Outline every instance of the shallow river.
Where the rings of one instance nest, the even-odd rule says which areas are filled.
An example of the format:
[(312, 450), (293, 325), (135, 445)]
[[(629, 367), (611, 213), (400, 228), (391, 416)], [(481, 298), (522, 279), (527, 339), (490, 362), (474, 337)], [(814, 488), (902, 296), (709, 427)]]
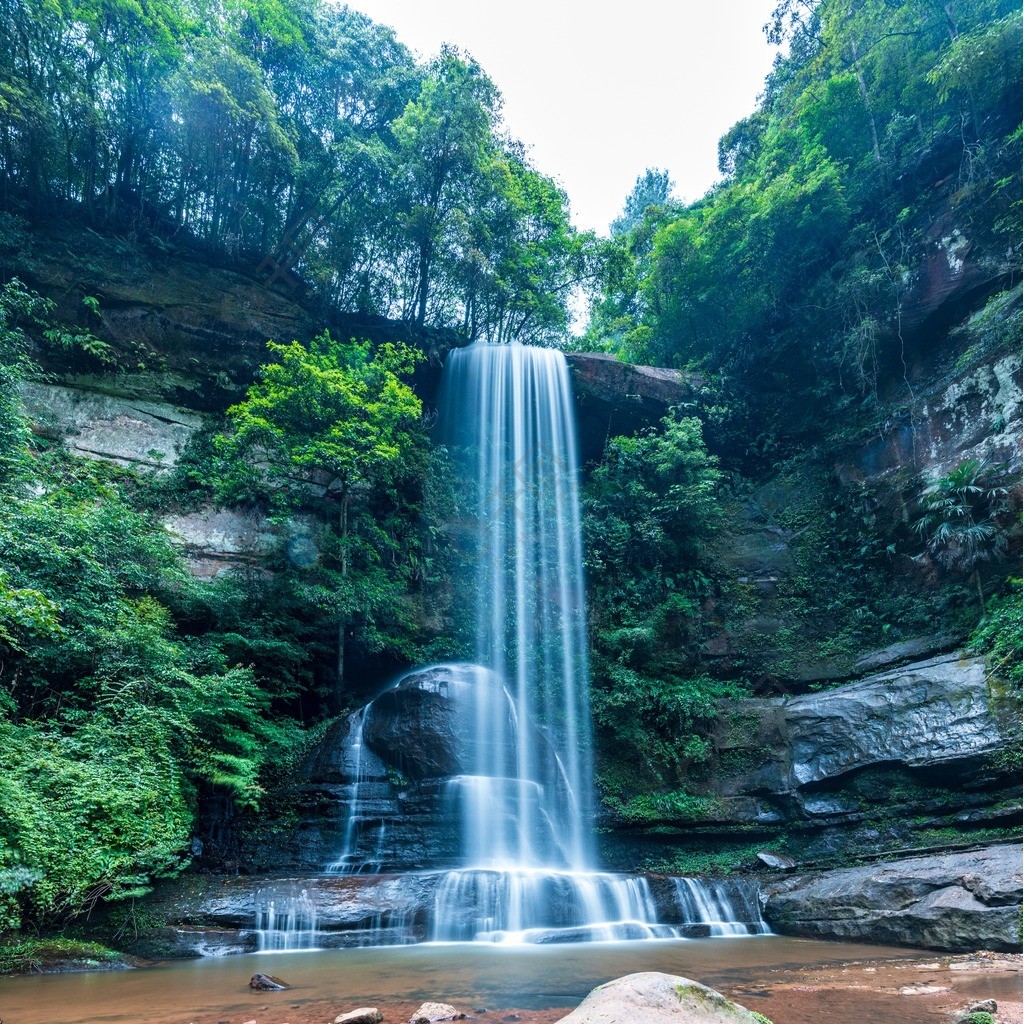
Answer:
[[(796, 982), (790, 973), (815, 964), (845, 964), (853, 982), (871, 977), (862, 961), (906, 961), (922, 955), (916, 951), (768, 936), (758, 937), (512, 948), (483, 945), (433, 945), (254, 955), (172, 962), (138, 970), (0, 979), (0, 1016), (4, 1024), (241, 1024), (328, 1024), (337, 1013), (365, 1005), (380, 1007), (388, 1024), (404, 1021), (421, 1001), (441, 999), (489, 1022), (502, 1022), (517, 1012), (522, 1024), (555, 1021), (599, 983), (640, 970), (660, 970), (705, 982), (772, 1018), (776, 1024), (848, 1024), (852, 1019), (922, 1024), (940, 1019), (926, 1001), (846, 987), (824, 991)], [(286, 992), (254, 993), (247, 989), (248, 978), (256, 971), (278, 975), (294, 986)], [(909, 977), (911, 970), (896, 963), (883, 968)], [(787, 980), (789, 995), (777, 985)]]

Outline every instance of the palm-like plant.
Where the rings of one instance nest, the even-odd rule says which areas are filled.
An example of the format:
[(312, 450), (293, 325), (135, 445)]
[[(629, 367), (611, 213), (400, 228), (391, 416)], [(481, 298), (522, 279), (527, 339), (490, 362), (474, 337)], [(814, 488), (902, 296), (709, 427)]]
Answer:
[(1009, 510), (1007, 488), (991, 483), (987, 478), (988, 463), (968, 458), (936, 483), (935, 489), (923, 498), (923, 514), (913, 525), (914, 531), (924, 539), (927, 550), (947, 569), (974, 573), (980, 602), (984, 607), (984, 597), (978, 569), (979, 562), (1003, 555), (1007, 546), (1006, 530), (999, 518)]

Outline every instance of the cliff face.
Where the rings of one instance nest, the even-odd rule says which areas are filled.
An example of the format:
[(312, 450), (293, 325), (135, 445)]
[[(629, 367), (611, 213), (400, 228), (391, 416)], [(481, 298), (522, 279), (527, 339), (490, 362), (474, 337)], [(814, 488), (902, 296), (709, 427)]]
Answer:
[[(913, 847), (954, 828), (982, 834), (1014, 826), (1020, 815), (1013, 780), (996, 762), (1013, 743), (1012, 711), (986, 681), (980, 661), (955, 654), (965, 635), (955, 619), (912, 618), (884, 643), (842, 639), (843, 619), (808, 607), (806, 589), (832, 586), (817, 573), (819, 535), (807, 525), (826, 516), (837, 499), (890, 530), (906, 529), (923, 489), (966, 459), (986, 461), (1011, 483), (1021, 472), (1019, 348), (991, 335), (984, 304), (994, 284), (947, 245), (922, 272), (908, 329), (911, 357), (904, 380), (891, 386), (871, 424), (843, 423), (773, 477), (728, 500), (727, 526), (716, 544), (725, 586), (722, 597), (705, 608), (706, 626), (694, 670), (750, 678), (767, 693), (801, 692), (824, 683), (835, 688), (790, 699), (776, 696), (725, 708), (712, 741), (716, 754), (698, 789), (711, 808), (702, 822), (667, 819), (638, 829), (609, 820), (608, 858), (629, 868), (653, 849), (671, 849), (681, 834), (727, 840), (790, 833), (805, 859), (841, 857), (866, 849)], [(323, 321), (294, 294), (270, 289), (243, 268), (213, 265), (196, 254), (173, 253), (72, 229), (65, 233), (43, 232), (23, 254), (6, 254), (7, 266), (56, 301), (62, 318), (81, 322), (83, 296), (99, 298), (99, 321), (88, 326), (115, 346), (116, 364), (100, 368), (85, 357), (48, 363), (49, 379), (25, 386), (24, 400), (39, 433), (65, 440), (76, 456), (104, 459), (143, 473), (166, 471), (189, 440), (241, 394), (263, 359), (266, 339), (309, 338)], [(608, 437), (641, 429), (681, 403), (702, 416), (702, 380), (673, 370), (629, 366), (605, 355), (569, 354), (584, 462), (598, 459)], [(202, 579), (241, 564), (260, 565), (280, 539), (255, 510), (201, 508), (170, 511), (163, 521)], [(415, 383), (428, 408), (434, 401), (444, 354), (456, 338), (411, 335), (406, 325), (335, 318), (333, 330), (418, 343), (430, 354)], [(883, 584), (925, 611), (947, 586), (942, 571), (927, 559), (898, 551), (883, 564)], [(311, 769), (305, 819), (331, 818), (323, 835), (308, 834), (307, 853), (296, 854), (294, 867), (307, 867), (338, 839), (336, 782)], [(421, 839), (408, 844), (409, 856), (445, 841), (426, 796), (419, 806)]]
[(952, 652), (872, 674), (860, 680), (802, 696), (749, 699), (721, 704), (712, 741), (714, 756), (696, 783), (707, 804), (701, 819), (678, 823), (670, 816), (607, 838), (608, 855), (629, 862), (641, 850), (673, 845), (665, 835), (678, 828), (677, 842), (761, 843), (770, 849), (783, 838), (788, 855), (805, 864), (841, 862), (875, 852), (969, 844), (1013, 833), (1022, 818), (1018, 769), (1003, 756), (1020, 745), (1017, 703), (990, 679), (982, 659)]

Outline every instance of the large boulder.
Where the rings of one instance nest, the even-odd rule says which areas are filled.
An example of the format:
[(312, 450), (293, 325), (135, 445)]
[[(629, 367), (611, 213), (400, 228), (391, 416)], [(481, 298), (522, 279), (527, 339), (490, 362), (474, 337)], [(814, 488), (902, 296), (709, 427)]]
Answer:
[(577, 1009), (560, 1020), (558, 1024), (660, 1024), (762, 1024), (765, 1019), (731, 1001), (713, 989), (686, 978), (657, 972), (641, 972), (617, 979), (595, 988)]
[(1021, 850), (1016, 844), (991, 847), (984, 850), (914, 858), (885, 863), (789, 877), (767, 886), (765, 916), (775, 931), (813, 938), (912, 946), (954, 952), (983, 949), (1005, 952), (1019, 951), (1022, 895)]
[(453, 814), (454, 780), (471, 773), (476, 756), (474, 697), (488, 687), (504, 691), (496, 674), (477, 666), (459, 663), (432, 666), (412, 671), (361, 709), (335, 722), (298, 771), (300, 782), (288, 794), (292, 819), (271, 834), (267, 841), (248, 849), (245, 867), (251, 872), (311, 873), (344, 859), (348, 867), (379, 871), (410, 871), (455, 867), (461, 860), (464, 845), (457, 814)]
[(475, 730), (473, 712), (474, 689), (481, 686), (500, 687), (500, 682), (494, 674), (477, 666), (466, 664), (442, 664), (410, 672), (395, 686), (374, 699), (366, 709), (363, 726), (363, 739), (368, 748), (413, 780), (445, 778), (470, 772), (473, 762)]

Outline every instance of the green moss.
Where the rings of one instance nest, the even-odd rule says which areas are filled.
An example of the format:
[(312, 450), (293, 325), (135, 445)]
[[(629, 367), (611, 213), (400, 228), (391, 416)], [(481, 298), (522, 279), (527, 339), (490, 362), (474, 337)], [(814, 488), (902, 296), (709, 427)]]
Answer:
[(668, 820), (679, 823), (703, 821), (712, 816), (719, 807), (718, 801), (711, 797), (697, 796), (684, 791), (677, 791), (664, 794), (645, 794), (625, 800), (607, 796), (604, 801), (606, 806), (626, 822), (632, 824), (658, 823)]
[(42, 939), (27, 939), (0, 945), (0, 975), (42, 972), (69, 965), (84, 966), (98, 966), (115, 964), (123, 959), (120, 954), (96, 942), (81, 941), (64, 937), (54, 937)]
[(711, 839), (690, 845), (658, 859), (653, 858), (643, 865), (644, 870), (657, 874), (680, 876), (709, 875), (725, 875), (735, 872), (747, 871), (758, 866), (756, 856), (759, 851), (768, 848), (784, 854), (788, 853), (789, 837), (783, 834), (767, 837), (762, 834), (757, 842), (745, 844), (730, 843)]

